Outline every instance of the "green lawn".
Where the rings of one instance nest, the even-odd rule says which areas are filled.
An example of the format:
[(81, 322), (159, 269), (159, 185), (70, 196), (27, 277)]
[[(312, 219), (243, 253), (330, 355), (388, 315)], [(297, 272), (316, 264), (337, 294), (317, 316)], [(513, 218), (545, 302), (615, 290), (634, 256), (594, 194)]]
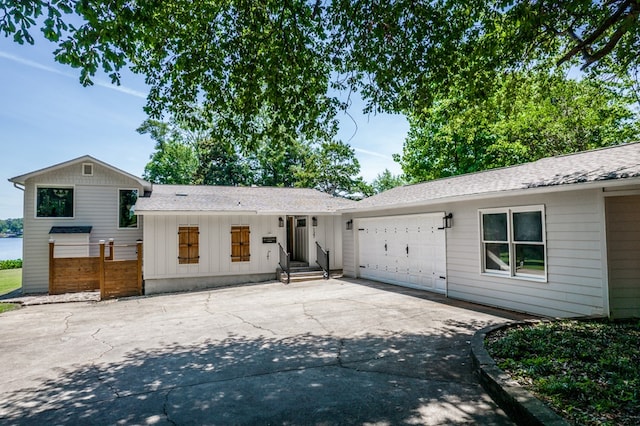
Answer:
[(11, 303), (0, 303), (0, 314), (8, 311), (20, 308), (20, 306), (19, 304)]
[(21, 287), (22, 283), (22, 269), (6, 269), (4, 270), (0, 270), (0, 295), (8, 293)]

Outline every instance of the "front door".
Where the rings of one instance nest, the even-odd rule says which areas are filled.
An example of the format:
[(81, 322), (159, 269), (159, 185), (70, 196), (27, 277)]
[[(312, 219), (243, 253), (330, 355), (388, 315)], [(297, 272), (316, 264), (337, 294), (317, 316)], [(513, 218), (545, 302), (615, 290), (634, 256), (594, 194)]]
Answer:
[(291, 255), (291, 260), (299, 262), (308, 262), (308, 228), (308, 216), (287, 216), (287, 250)]

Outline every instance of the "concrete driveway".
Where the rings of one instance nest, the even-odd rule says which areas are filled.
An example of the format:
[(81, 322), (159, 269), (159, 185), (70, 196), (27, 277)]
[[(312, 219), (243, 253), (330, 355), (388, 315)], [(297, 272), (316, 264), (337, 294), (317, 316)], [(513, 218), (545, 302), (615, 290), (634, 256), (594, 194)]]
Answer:
[(484, 391), (470, 371), (469, 340), (477, 329), (511, 319), (523, 319), (521, 315), (448, 300), (433, 294), (359, 280), (335, 280), (288, 284), (272, 283), (199, 292), (93, 303), (73, 303), (32, 306), (0, 315), (0, 424), (341, 424), (510, 424), (509, 420)]

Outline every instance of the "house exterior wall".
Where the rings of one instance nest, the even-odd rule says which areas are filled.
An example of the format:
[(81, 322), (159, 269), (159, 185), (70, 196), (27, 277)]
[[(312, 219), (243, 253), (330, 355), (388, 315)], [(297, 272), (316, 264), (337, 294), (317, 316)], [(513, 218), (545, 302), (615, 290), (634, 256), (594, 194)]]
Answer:
[[(229, 284), (264, 281), (275, 278), (279, 257), (278, 244), (262, 243), (262, 238), (275, 236), (278, 242), (284, 246), (287, 228), (278, 226), (278, 218), (283, 215), (248, 215), (244, 216), (218, 215), (145, 215), (144, 240), (145, 246), (154, 248), (144, 251), (143, 271), (145, 282), (145, 293), (149, 294), (173, 291), (183, 291)], [(199, 226), (199, 251), (200, 259), (197, 264), (178, 264), (178, 226)], [(312, 264), (315, 260), (315, 240), (330, 244), (329, 249), (332, 253), (342, 251), (338, 236), (339, 228), (334, 228), (334, 223), (339, 222), (341, 217), (321, 216), (313, 238), (308, 238), (314, 245)], [(250, 242), (251, 260), (247, 262), (231, 262), (231, 229), (233, 225), (250, 225)], [(309, 216), (307, 229), (312, 229)]]
[(609, 282), (611, 317), (618, 318), (640, 317), (640, 195), (606, 197), (607, 235), (607, 250)]
[[(400, 209), (390, 209), (373, 213), (344, 215), (343, 221), (359, 217), (366, 217), (436, 212), (438, 211), (453, 212), (453, 227), (447, 230), (447, 295), (453, 298), (530, 313), (549, 316), (566, 317), (588, 315), (607, 315), (606, 260), (604, 237), (604, 200), (600, 189), (495, 198)], [(483, 274), (481, 271), (481, 256), (479, 210), (502, 207), (530, 206), (545, 205), (547, 281)], [(343, 234), (345, 275), (354, 277), (358, 275), (357, 229), (352, 230)]]
[(316, 241), (325, 251), (329, 250), (330, 260), (330, 267), (332, 270), (337, 269), (342, 269), (342, 258), (343, 254), (342, 243), (342, 238), (341, 217), (337, 215), (323, 215), (317, 216), (318, 224), (317, 228), (312, 226), (309, 251), (311, 254), (309, 261), (310, 265), (316, 265), (317, 258)]
[[(43, 293), (48, 291), (48, 242), (50, 238), (49, 232), (52, 226), (92, 226), (92, 231), (89, 237), (89, 243), (97, 243), (102, 239), (114, 238), (116, 244), (135, 244), (136, 240), (142, 238), (142, 222), (139, 217), (137, 229), (118, 229), (118, 189), (137, 189), (141, 195), (144, 189), (134, 180), (93, 162), (93, 176), (82, 176), (82, 163), (77, 163), (32, 177), (25, 182), (24, 199), (23, 274), (23, 293)], [(36, 218), (36, 189), (38, 185), (55, 186), (74, 186), (74, 218)], [(135, 254), (135, 247), (115, 249), (116, 258), (127, 258)], [(91, 246), (90, 255), (97, 255), (99, 246)]]

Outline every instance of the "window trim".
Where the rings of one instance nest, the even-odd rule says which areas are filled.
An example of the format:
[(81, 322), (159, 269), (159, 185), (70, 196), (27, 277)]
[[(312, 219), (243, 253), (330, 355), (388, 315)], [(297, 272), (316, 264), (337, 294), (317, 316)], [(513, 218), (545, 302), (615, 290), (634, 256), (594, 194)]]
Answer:
[[(76, 195), (76, 189), (75, 185), (71, 185), (67, 184), (63, 185), (51, 184), (38, 184), (35, 186), (34, 201), (34, 219), (39, 220), (66, 220), (75, 219)], [(72, 201), (73, 199), (72, 216), (57, 217), (47, 216), (38, 216), (38, 192), (40, 188), (59, 189), (71, 189), (73, 192)]]
[[(532, 205), (508, 207), (480, 209), (478, 211), (480, 258), (480, 274), (490, 276), (541, 282), (548, 282), (548, 268), (547, 249), (546, 226), (546, 213), (545, 204), (540, 205)], [(494, 242), (490, 240), (484, 241), (484, 232), (483, 215), (488, 214), (496, 214), (500, 213), (507, 213), (507, 242), (509, 249), (509, 270), (505, 271), (486, 269), (486, 257), (485, 244), (490, 244)], [(543, 246), (544, 266), (544, 275), (537, 275), (517, 272), (516, 260), (516, 246), (520, 244), (537, 245)], [(523, 213), (525, 212), (540, 212), (541, 216), (541, 224), (542, 242), (515, 241), (513, 218), (514, 213)], [(499, 243), (504, 244), (501, 240)]]
[(136, 202), (140, 195), (140, 190), (137, 188), (117, 188), (117, 210), (116, 214), (117, 230), (130, 230), (139, 229), (140, 224), (139, 222), (139, 218), (134, 214), (136, 217), (136, 227), (120, 227), (120, 191), (136, 191), (137, 195)]

